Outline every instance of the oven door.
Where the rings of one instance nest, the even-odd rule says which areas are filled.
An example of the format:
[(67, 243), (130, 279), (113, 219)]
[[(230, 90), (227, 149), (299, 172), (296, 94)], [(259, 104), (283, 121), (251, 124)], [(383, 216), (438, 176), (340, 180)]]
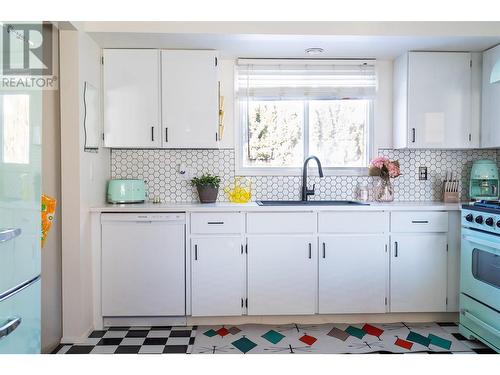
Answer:
[(474, 230), (463, 228), (462, 233), (461, 260), (461, 292), (467, 295), (473, 299), (494, 309), (500, 312), (500, 236)]

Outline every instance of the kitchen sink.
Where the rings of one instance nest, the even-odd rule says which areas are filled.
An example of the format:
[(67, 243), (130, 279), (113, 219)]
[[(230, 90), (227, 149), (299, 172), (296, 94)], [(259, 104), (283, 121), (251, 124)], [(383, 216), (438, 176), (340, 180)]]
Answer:
[(294, 200), (257, 200), (256, 203), (260, 206), (305, 206), (303, 205), (312, 206), (347, 206), (366, 205), (370, 205), (367, 203), (355, 201), (343, 200), (312, 200), (308, 201)]

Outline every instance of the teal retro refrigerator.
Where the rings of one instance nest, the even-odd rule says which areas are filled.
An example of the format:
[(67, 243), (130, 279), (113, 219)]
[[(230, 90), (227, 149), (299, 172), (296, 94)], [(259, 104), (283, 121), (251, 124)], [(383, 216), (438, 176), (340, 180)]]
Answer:
[(40, 91), (0, 91), (0, 354), (40, 353), (40, 291), (41, 287), (40, 274), (41, 254), (40, 243), (41, 221), (40, 209), (41, 185), (41, 113), (42, 96)]

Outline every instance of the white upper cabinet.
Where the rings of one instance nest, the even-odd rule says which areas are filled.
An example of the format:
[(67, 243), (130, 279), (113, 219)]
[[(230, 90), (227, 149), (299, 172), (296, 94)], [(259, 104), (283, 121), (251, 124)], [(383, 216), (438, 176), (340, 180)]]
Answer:
[(495, 71), (496, 77), (500, 77), (500, 45), (484, 52), (483, 57), (482, 88), (482, 108), (481, 131), (481, 147), (492, 148), (500, 147), (500, 82), (495, 79)]
[(219, 136), (218, 131), (219, 102), (217, 56), (216, 51), (183, 50), (163, 50), (161, 68), (162, 76), (161, 80), (162, 100), (162, 121), (163, 147), (170, 148), (212, 148), (217, 146)]
[(479, 84), (478, 80), (481, 67), (476, 54), (460, 52), (409, 52), (396, 60), (394, 64), (394, 144), (396, 148), (454, 149), (479, 147), (479, 142)]
[(103, 93), (104, 115), (104, 143), (105, 147), (126, 148), (155, 148), (161, 146), (160, 110), (159, 71), (159, 63), (160, 55), (158, 50), (138, 49), (104, 49), (103, 54)]
[(218, 147), (219, 137), (219, 85), (217, 51), (181, 50), (107, 49), (103, 53), (104, 60), (103, 73), (105, 146), (115, 148), (213, 148)]

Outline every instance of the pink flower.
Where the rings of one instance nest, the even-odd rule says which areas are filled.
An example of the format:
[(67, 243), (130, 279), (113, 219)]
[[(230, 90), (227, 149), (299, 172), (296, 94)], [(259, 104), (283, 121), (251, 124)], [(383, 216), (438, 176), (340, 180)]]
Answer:
[(379, 156), (372, 160), (371, 165), (373, 167), (380, 169), (387, 163), (389, 162), (389, 159), (385, 157)]
[(389, 162), (386, 164), (387, 170), (388, 168), (389, 177), (394, 178), (399, 176), (400, 175), (400, 171), (399, 164), (394, 162)]

